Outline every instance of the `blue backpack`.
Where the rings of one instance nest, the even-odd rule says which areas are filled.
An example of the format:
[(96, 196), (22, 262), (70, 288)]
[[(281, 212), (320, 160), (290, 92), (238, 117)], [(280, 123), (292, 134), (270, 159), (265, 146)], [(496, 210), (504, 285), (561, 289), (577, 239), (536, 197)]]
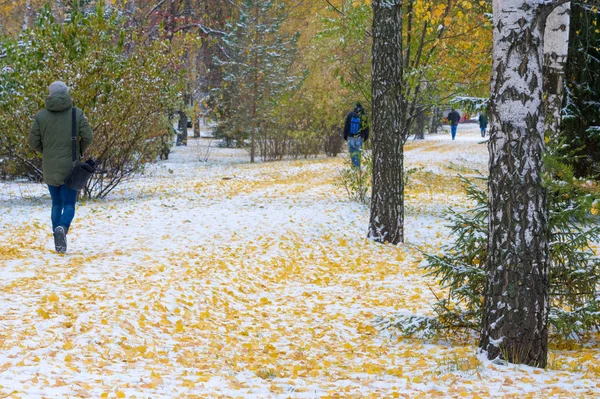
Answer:
[(350, 123), (350, 135), (355, 136), (359, 134), (360, 133), (361, 121), (360, 117), (356, 116), (352, 116)]

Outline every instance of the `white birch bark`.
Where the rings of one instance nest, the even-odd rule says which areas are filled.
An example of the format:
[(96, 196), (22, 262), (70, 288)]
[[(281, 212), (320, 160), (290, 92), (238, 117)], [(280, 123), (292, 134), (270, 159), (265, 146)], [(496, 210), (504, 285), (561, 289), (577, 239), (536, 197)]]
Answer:
[(511, 362), (543, 367), (547, 365), (547, 348), (548, 336), (547, 321), (549, 306), (548, 280), (549, 276), (548, 215), (545, 190), (542, 182), (545, 141), (543, 77), (545, 20), (552, 9), (563, 1), (517, 0), (494, 0), (494, 38), (492, 92), (490, 107), (491, 132), (488, 147), (490, 152), (488, 257), (486, 266), (487, 280), (480, 347), (486, 351), (489, 359), (502, 358)]
[(570, 15), (571, 3), (569, 2), (559, 6), (549, 15), (547, 20), (544, 38), (544, 60), (545, 64), (544, 77), (544, 89), (546, 96), (546, 134), (550, 137), (558, 134), (560, 130), (561, 114), (564, 92), (565, 71), (569, 46)]
[(136, 8), (136, 4), (135, 0), (128, 0), (126, 4), (126, 10), (131, 14), (129, 15), (134, 15)]
[(31, 0), (27, 0), (25, 4), (23, 20), (22, 27), (23, 32), (29, 28), (29, 21), (31, 10)]
[(63, 21), (65, 11), (64, 6), (62, 0), (54, 0), (52, 8), (52, 12), (54, 16), (57, 21)]

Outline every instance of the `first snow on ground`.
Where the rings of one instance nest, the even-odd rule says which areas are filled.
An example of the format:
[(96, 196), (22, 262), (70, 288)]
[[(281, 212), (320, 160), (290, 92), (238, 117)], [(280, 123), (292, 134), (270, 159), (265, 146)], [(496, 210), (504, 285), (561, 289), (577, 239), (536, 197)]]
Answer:
[(461, 125), (455, 142), (444, 132), (406, 145), (406, 168), (417, 168), (407, 187), (406, 245), (380, 245), (366, 240), (369, 207), (349, 201), (343, 189), (334, 184), (341, 169), (348, 167), (345, 153), (337, 158), (250, 164), (245, 150), (219, 149), (211, 139), (189, 139), (188, 147), (176, 147), (169, 160), (157, 163), (149, 173), (124, 184), (106, 200), (80, 203), (69, 239), (69, 250), (65, 256), (54, 253), (50, 229), (50, 200), (44, 185), (0, 182), (0, 398), (281, 398), (498, 397), (583, 398), (600, 396), (600, 345), (595, 341), (552, 348), (548, 370), (491, 364), (478, 355), (475, 336), (449, 336), (434, 340), (403, 339), (374, 328), (373, 319), (401, 312), (430, 315), (435, 296), (444, 294), (418, 267), (422, 260), (419, 248), (434, 254), (451, 239), (443, 214), (448, 205), (460, 210), (469, 207), (457, 175), (474, 176), (487, 170), (487, 149), (474, 125)]

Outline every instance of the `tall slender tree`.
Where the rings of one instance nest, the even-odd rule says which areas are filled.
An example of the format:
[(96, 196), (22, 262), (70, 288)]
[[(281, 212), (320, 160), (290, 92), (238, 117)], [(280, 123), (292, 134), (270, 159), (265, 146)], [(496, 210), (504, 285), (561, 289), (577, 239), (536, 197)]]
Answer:
[[(425, 112), (438, 97), (435, 92), (444, 86), (449, 91), (455, 90), (462, 85), (457, 73), (444, 77), (441, 58), (448, 57), (448, 51), (442, 51), (445, 46), (456, 47), (456, 37), (465, 37), (473, 32), (485, 33), (487, 22), (482, 13), (479, 18), (467, 19), (465, 15), (475, 7), (486, 8), (478, 2), (451, 0), (381, 0), (372, 2), (373, 14), (372, 36), (373, 44), (371, 86), (373, 125), (373, 183), (369, 235), (375, 241), (396, 244), (404, 241), (404, 203), (403, 146), (410, 135), (423, 130)], [(454, 50), (459, 60), (466, 49)], [(479, 75), (479, 71), (473, 71), (470, 77)], [(472, 27), (473, 20), (478, 22)], [(427, 83), (435, 81), (435, 85)]]
[(560, 132), (561, 112), (563, 107), (563, 103), (565, 82), (565, 72), (569, 46), (569, 35), (571, 8), (571, 3), (569, 2), (556, 7), (549, 16), (546, 23), (544, 42), (544, 88), (546, 103), (545, 117), (546, 125), (546, 136), (551, 137), (558, 135)]
[(298, 34), (287, 35), (281, 31), (281, 25), (287, 15), (288, 11), (283, 4), (273, 1), (244, 0), (239, 9), (239, 19), (227, 25), (228, 34), (223, 38), (225, 52), (215, 61), (222, 67), (224, 86), (214, 93), (221, 109), (219, 116), (220, 122), (216, 135), (226, 139), (230, 138), (243, 143), (248, 135), (250, 139), (250, 161), (254, 163), (256, 156), (256, 143), (264, 133), (268, 117), (282, 96), (294, 90), (301, 78), (291, 69), (296, 55)]
[(530, 0), (494, 0), (494, 37), (492, 91), (490, 103), (491, 129), (489, 144), (489, 205), (488, 256), (486, 266), (487, 279), (480, 345), (490, 359), (502, 358), (511, 362), (543, 367), (547, 365), (548, 335), (547, 321), (549, 308), (549, 243), (547, 194), (543, 184), (545, 141), (545, 110), (543, 96), (544, 33), (547, 18), (555, 8), (568, 2), (561, 0), (548, 1)]
[(376, 241), (396, 244), (403, 241), (404, 227), (403, 145), (405, 140), (401, 132), (402, 105), (400, 89), (403, 85), (402, 16), (402, 0), (373, 0), (373, 14), (372, 103), (373, 111), (372, 115), (373, 171), (373, 188), (369, 232), (369, 236)]

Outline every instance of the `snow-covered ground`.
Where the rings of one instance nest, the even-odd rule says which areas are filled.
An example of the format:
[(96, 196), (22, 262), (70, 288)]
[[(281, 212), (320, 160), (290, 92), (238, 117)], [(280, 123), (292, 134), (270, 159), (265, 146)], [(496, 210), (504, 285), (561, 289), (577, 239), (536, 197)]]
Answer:
[(348, 201), (343, 190), (333, 184), (347, 157), (249, 164), (246, 151), (215, 148), (207, 152), (210, 140), (189, 138), (189, 147), (176, 147), (169, 160), (158, 163), (147, 174), (123, 185), (106, 200), (79, 204), (66, 255), (54, 254), (49, 224), (49, 197), (43, 185), (0, 182), (0, 397), (21, 398), (134, 398), (264, 398), (513, 397), (568, 398), (600, 397), (600, 345), (596, 341), (552, 349), (549, 370), (491, 364), (477, 355), (475, 338), (451, 336), (437, 340), (397, 339), (372, 327), (374, 318), (400, 311), (431, 315), (435, 282), (417, 267), (422, 259), (417, 247), (435, 253), (449, 238), (443, 215), (445, 207), (468, 208), (457, 174), (474, 175), (487, 169), (487, 150), (475, 125), (460, 125), (456, 142), (446, 133), (407, 143), (407, 168), (423, 168), (411, 176), (407, 196), (406, 245), (379, 245), (366, 240), (368, 207)]

